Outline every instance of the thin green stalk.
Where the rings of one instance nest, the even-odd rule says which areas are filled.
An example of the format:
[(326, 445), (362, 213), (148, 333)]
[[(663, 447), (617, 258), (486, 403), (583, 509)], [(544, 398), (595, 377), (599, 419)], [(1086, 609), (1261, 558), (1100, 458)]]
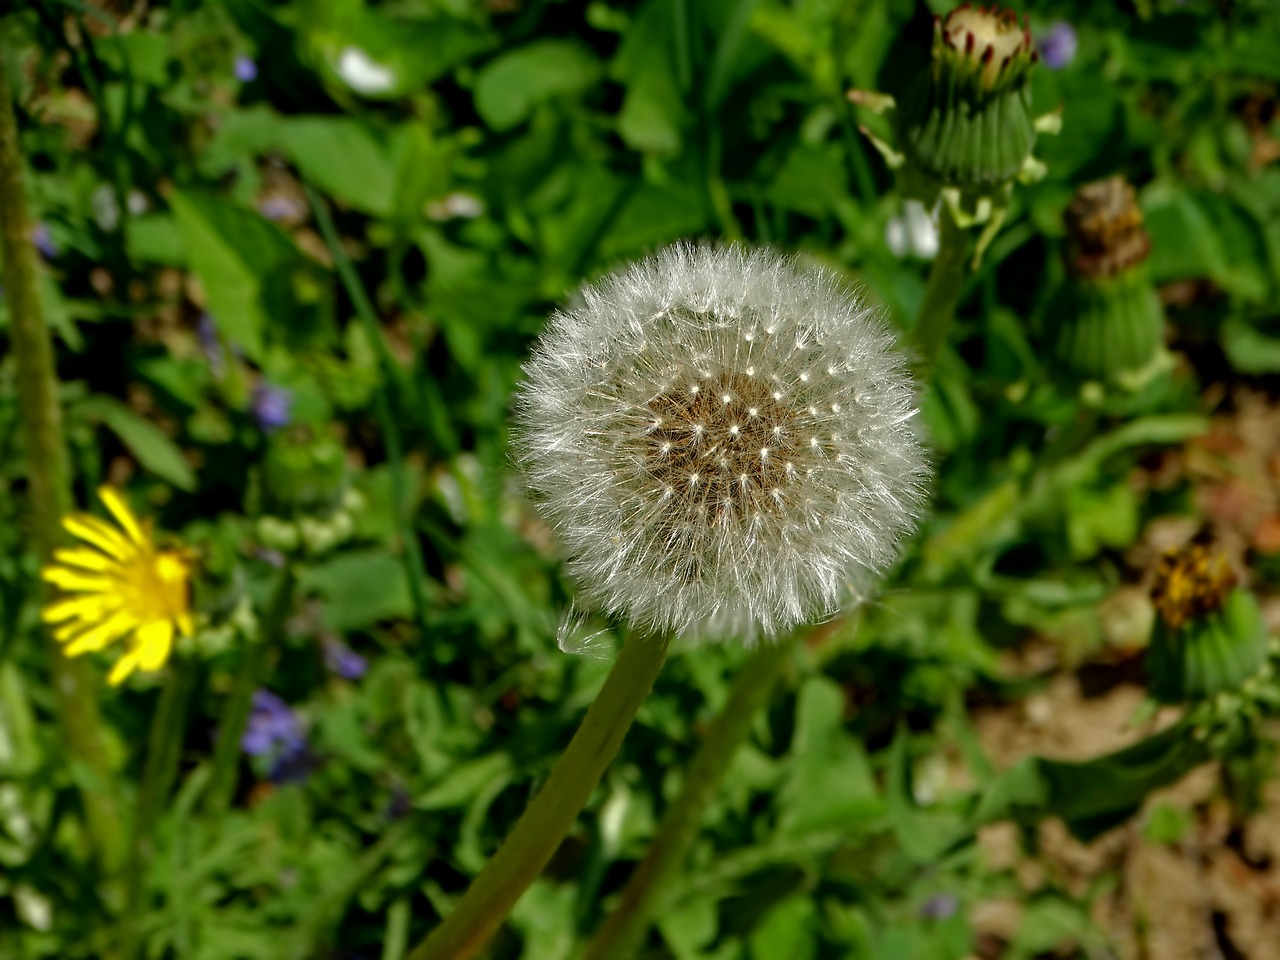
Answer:
[(241, 750), (240, 743), (251, 711), (253, 694), (260, 682), (271, 653), (282, 636), (285, 622), (293, 607), (293, 598), (296, 576), (292, 563), (285, 563), (256, 641), (245, 644), (218, 732), (205, 804), (206, 813), (218, 817), (229, 807), (237, 785)]
[(154, 829), (159, 815), (169, 797), (177, 772), (186, 729), (187, 704), (194, 678), (194, 662), (176, 658), (170, 663), (150, 730), (147, 754), (137, 800), (130, 855), (125, 874), (125, 907), (120, 920), (119, 958), (131, 960), (137, 955), (144, 882), (148, 866), (154, 853)]
[[(392, 493), (397, 521), (408, 529), (401, 538), (411, 597), (419, 627), (425, 640), (429, 635), (425, 589), (425, 565), (416, 531), (411, 523), (407, 523), (408, 491), (403, 460), (401, 433), (387, 391), (379, 387), (374, 396), (375, 406), (386, 446), (391, 473)], [(327, 207), (308, 183), (305, 190), (318, 226), (343, 284), (378, 356), (388, 382), (402, 386), (404, 378), (386, 343), (370, 300), (350, 260), (343, 249)], [(420, 406), (418, 398), (410, 397)]]
[[(0, 50), (0, 255), (4, 262), (4, 282), (10, 318), (9, 334), (16, 363), (22, 432), (27, 460), (34, 541), (40, 562), (45, 563), (63, 539), (60, 518), (71, 510), (72, 501), (52, 345), (41, 307), (24, 189), (18, 133), (8, 81), (9, 50)], [(124, 861), (125, 839), (120, 824), (115, 788), (108, 763), (97, 689), (80, 661), (65, 657), (51, 640), (47, 646), (51, 684), (60, 726), (85, 809), (91, 841), (106, 872), (115, 872)]]
[(608, 916), (585, 950), (584, 960), (628, 960), (638, 952), (649, 929), (653, 915), (681, 869), (701, 825), (707, 807), (719, 787), (734, 756), (748, 736), (755, 715), (767, 701), (782, 668), (794, 649), (795, 634), (779, 642), (763, 647), (751, 657), (736, 678), (728, 701), (707, 730), (688, 768), (679, 795), (668, 808), (642, 862), (632, 874), (613, 913)]
[(916, 337), (921, 353), (921, 379), (930, 373), (945, 342), (963, 289), (968, 249), (967, 234), (957, 224), (944, 203), (939, 210), (939, 248), (928, 277), (925, 298), (921, 306), (916, 325)]
[(408, 960), (466, 960), (475, 956), (501, 925), (523, 893), (541, 873), (571, 828), (614, 756), (664, 663), (671, 637), (635, 634), (627, 640), (604, 684), (556, 767), (498, 850), (481, 871), (446, 919), (410, 955)]

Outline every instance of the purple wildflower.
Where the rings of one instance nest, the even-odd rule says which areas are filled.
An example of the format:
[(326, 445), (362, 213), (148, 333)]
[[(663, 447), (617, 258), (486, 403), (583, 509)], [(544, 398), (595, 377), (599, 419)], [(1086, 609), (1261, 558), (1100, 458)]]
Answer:
[(334, 674), (344, 679), (351, 680), (358, 680), (366, 673), (368, 664), (367, 659), (352, 650), (335, 637), (330, 637), (323, 640), (324, 659), (326, 667)]
[(920, 918), (932, 920), (946, 920), (955, 914), (959, 907), (959, 899), (952, 893), (940, 893), (931, 897), (922, 904), (919, 909)]
[(306, 738), (296, 714), (276, 695), (265, 689), (258, 689), (253, 693), (252, 708), (241, 743), (242, 750), (248, 755), (267, 758), (270, 763), (268, 778), (277, 783), (292, 782), (304, 779), (309, 771), (311, 758), (308, 752)]
[(287, 389), (264, 382), (254, 387), (251, 400), (251, 410), (260, 427), (267, 433), (288, 425), (291, 420), (293, 397), (292, 392)]
[(200, 317), (197, 323), (196, 332), (199, 344), (210, 366), (212, 373), (216, 379), (221, 379), (225, 370), (225, 358), (218, 334), (216, 324), (211, 315), (204, 313)]
[(1076, 32), (1069, 22), (1058, 21), (1051, 26), (1039, 43), (1039, 47), (1043, 62), (1050, 69), (1062, 69), (1071, 63), (1076, 53), (1078, 42)]
[(43, 222), (39, 222), (33, 227), (31, 239), (33, 244), (41, 255), (47, 260), (52, 260), (59, 254), (60, 250), (59, 246), (53, 238), (48, 226)]
[(305, 209), (300, 201), (290, 196), (283, 194), (272, 194), (260, 200), (257, 206), (260, 213), (266, 218), (275, 222), (289, 222), (301, 220), (305, 215)]
[(254, 60), (247, 56), (241, 55), (236, 57), (233, 68), (234, 76), (243, 83), (249, 83), (255, 80), (258, 75), (258, 69)]

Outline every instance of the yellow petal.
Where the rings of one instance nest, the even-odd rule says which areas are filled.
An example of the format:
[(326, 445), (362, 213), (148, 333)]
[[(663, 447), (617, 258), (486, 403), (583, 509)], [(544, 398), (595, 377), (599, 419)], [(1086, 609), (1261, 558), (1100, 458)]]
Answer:
[(55, 632), (55, 638), (62, 642), (66, 643), (65, 650), (68, 656), (75, 656), (87, 652), (101, 650), (113, 641), (127, 634), (136, 623), (134, 618), (126, 614), (120, 613), (101, 623), (77, 634), (73, 634), (67, 638), (59, 637)]
[(85, 620), (97, 620), (109, 609), (118, 604), (118, 598), (110, 595), (92, 595), (88, 596), (76, 596), (51, 602), (42, 609), (41, 618), (46, 623), (51, 624), (74, 618)]
[(135, 645), (140, 654), (139, 668), (146, 671), (154, 671), (160, 669), (168, 658), (171, 649), (173, 636), (173, 625), (168, 621), (158, 621), (146, 625), (139, 629), (135, 637)]
[(179, 633), (183, 636), (192, 636), (194, 629), (193, 618), (188, 610), (183, 610), (176, 618), (176, 625)]
[(40, 574), (44, 580), (64, 590), (91, 593), (109, 593), (118, 590), (118, 582), (112, 577), (86, 575), (84, 572), (70, 568), (51, 565), (43, 568)]
[(70, 534), (100, 549), (121, 561), (127, 561), (136, 555), (137, 551), (126, 538), (101, 519), (87, 514), (74, 514), (63, 518), (63, 526)]
[(140, 648), (134, 647), (124, 653), (116, 663), (108, 675), (108, 683), (113, 686), (119, 686), (137, 668), (141, 653)]
[(53, 558), (56, 562), (97, 572), (103, 572), (119, 568), (119, 562), (95, 550), (84, 547), (77, 548), (64, 548), (55, 550)]
[(135, 515), (118, 491), (111, 487), (104, 485), (98, 489), (99, 497), (112, 515), (133, 542), (144, 549), (149, 546), (149, 540), (144, 533)]

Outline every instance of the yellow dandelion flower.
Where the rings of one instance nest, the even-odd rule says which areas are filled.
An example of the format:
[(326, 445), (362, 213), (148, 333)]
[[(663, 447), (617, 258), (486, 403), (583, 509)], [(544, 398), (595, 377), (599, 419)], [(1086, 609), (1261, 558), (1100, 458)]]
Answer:
[(46, 605), (41, 618), (51, 626), (54, 639), (63, 644), (67, 657), (100, 650), (119, 639), (128, 646), (111, 671), (107, 682), (117, 686), (136, 670), (155, 671), (164, 665), (170, 654), (175, 632), (185, 635), (192, 633), (192, 617), (189, 600), (190, 558), (186, 550), (158, 550), (152, 537), (149, 523), (138, 520), (117, 490), (103, 485), (97, 493), (120, 528), (88, 514), (73, 514), (62, 519), (65, 530), (88, 545), (54, 550), (53, 561), (42, 569), (41, 576), (64, 594)]

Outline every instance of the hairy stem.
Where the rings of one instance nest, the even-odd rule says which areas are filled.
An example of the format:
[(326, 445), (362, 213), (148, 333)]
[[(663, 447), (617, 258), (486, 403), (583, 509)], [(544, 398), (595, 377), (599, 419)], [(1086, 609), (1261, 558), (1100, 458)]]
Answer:
[(516, 825), (442, 924), (410, 954), (409, 960), (465, 960), (475, 956), (500, 926), (523, 893), (541, 873), (570, 829), (614, 756), (663, 665), (671, 637), (634, 634), (628, 639), (606, 680), (561, 759)]
[(296, 577), (292, 563), (287, 563), (282, 571), (259, 634), (255, 641), (245, 645), (218, 732), (205, 806), (206, 812), (216, 817), (228, 808), (235, 794), (237, 784), (241, 749), (240, 744), (251, 711), (253, 694), (263, 674), (271, 652), (283, 633), (285, 622), (292, 608)]
[[(0, 257), (4, 263), (4, 284), (10, 318), (9, 333), (16, 363), (22, 433), (27, 461), (33, 537), (40, 563), (46, 563), (63, 538), (59, 519), (71, 510), (72, 501), (52, 345), (41, 307), (24, 190), (16, 120), (7, 77), (11, 52), (0, 48)], [(125, 842), (119, 819), (117, 798), (108, 763), (97, 689), (80, 661), (68, 659), (51, 640), (47, 647), (50, 676), (60, 728), (85, 809), (90, 835), (101, 864), (109, 874), (123, 863)]]
[(194, 677), (194, 662), (175, 658), (170, 664), (151, 726), (145, 766), (137, 800), (132, 843), (125, 876), (125, 910), (121, 913), (120, 960), (133, 960), (138, 951), (139, 922), (142, 910), (143, 888), (147, 868), (154, 853), (154, 828), (159, 814), (168, 799), (177, 771), (186, 728), (187, 702)]
[(917, 341), (921, 352), (921, 377), (925, 379), (935, 364), (939, 353), (947, 337), (963, 287), (967, 256), (967, 233), (957, 225), (947, 207), (944, 203), (939, 210), (939, 250), (929, 273), (925, 297), (919, 312), (915, 329)]
[(746, 740), (757, 712), (768, 700), (778, 675), (794, 646), (794, 634), (755, 652), (737, 676), (727, 703), (707, 730), (686, 772), (679, 795), (668, 808), (643, 860), (632, 874), (622, 894), (621, 901), (585, 949), (584, 960), (628, 960), (637, 953), (649, 929), (654, 911), (675, 875), (681, 869), (701, 825), (704, 814), (742, 743)]

